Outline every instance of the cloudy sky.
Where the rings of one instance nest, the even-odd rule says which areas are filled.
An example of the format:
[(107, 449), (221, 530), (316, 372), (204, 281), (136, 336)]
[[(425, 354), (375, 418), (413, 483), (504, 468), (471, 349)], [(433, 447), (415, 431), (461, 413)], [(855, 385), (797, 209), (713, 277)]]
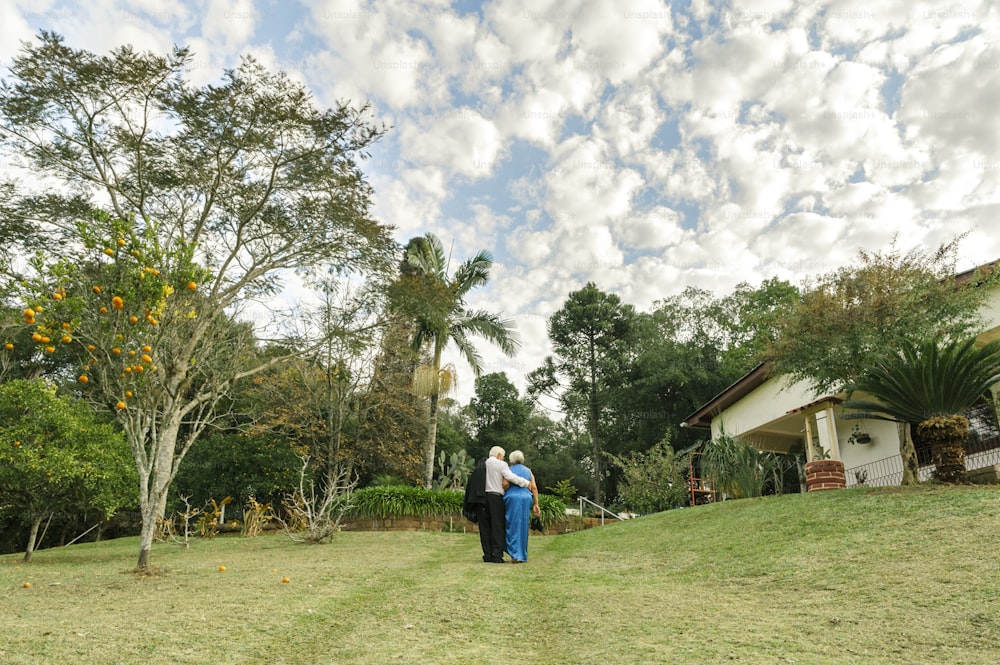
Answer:
[[(45, 28), (62, 34), (71, 46), (102, 52), (125, 43), (164, 54), (176, 43), (195, 52), (190, 74), (196, 83), (212, 82), (245, 52), (304, 81), (324, 107), (343, 99), (371, 103), (378, 120), (392, 127), (365, 167), (376, 190), (376, 216), (396, 227), (399, 242), (431, 230), (459, 261), (485, 248), (496, 256), (492, 284), (470, 302), (516, 319), (524, 345), (517, 359), (506, 359), (483, 343), (486, 371), (505, 371), (519, 387), (548, 351), (544, 322), (572, 292), (589, 281), (645, 311), (658, 299), (697, 285), (723, 296), (742, 280), (754, 284), (774, 276), (795, 282), (850, 262), (858, 248), (884, 249), (896, 233), (902, 248), (938, 245), (967, 230), (962, 269), (1000, 257), (1000, 10), (994, 1), (837, 0), (821, 3), (768, 0), (729, 3), (640, 0), (446, 0), (365, 2), (361, 0), (86, 0), (0, 0), (0, 65), (4, 71), (23, 41)], [(471, 371), (459, 363), (461, 401), (472, 395)]]

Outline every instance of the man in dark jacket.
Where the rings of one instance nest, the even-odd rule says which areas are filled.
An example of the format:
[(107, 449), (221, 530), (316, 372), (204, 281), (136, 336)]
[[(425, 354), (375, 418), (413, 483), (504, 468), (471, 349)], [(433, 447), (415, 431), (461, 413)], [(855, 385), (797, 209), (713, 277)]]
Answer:
[(463, 515), (470, 521), (479, 525), (479, 531), (484, 563), (490, 561), (490, 550), (489, 519), (485, 489), (485, 476), (486, 470), (485, 459), (479, 461), (467, 480), (463, 505)]

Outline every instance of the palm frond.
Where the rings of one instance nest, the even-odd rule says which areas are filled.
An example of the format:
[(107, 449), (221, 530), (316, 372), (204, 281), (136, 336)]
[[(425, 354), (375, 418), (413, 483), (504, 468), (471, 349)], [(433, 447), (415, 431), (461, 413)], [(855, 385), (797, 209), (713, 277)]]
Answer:
[(975, 338), (962, 341), (947, 342), (941, 345), (933, 341), (919, 345), (904, 343), (898, 356), (886, 360), (869, 369), (862, 378), (849, 387), (849, 395), (862, 392), (873, 399), (849, 399), (843, 403), (844, 408), (871, 413), (872, 417), (911, 423), (918, 423), (933, 417), (959, 414), (966, 410), (989, 391), (990, 387), (1000, 381), (1000, 340), (978, 347)]
[(482, 310), (466, 310), (454, 323), (453, 330), (459, 329), (467, 333), (472, 332), (497, 345), (505, 355), (510, 356), (515, 354), (521, 343), (514, 322), (510, 319), (502, 319), (498, 315)]
[(486, 284), (489, 280), (493, 259), (492, 255), (487, 250), (481, 250), (473, 257), (462, 263), (456, 271), (453, 280), (453, 289), (458, 300), (462, 300), (472, 289)]

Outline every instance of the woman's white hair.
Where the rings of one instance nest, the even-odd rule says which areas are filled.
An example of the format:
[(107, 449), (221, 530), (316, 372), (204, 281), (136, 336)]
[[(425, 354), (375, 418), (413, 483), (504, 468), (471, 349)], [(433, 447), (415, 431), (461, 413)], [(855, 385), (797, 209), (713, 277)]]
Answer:
[(524, 456), (523, 452), (519, 450), (516, 450), (511, 452), (509, 456), (509, 460), (511, 464), (524, 464)]

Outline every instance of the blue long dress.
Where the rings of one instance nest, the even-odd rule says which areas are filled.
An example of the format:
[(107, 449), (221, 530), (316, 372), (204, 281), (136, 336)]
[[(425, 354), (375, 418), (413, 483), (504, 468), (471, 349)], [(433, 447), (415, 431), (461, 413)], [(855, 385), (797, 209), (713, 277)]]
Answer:
[[(524, 488), (511, 484), (503, 496), (505, 507), (506, 529), (506, 551), (515, 561), (527, 561), (527, 551), (530, 521), (530, 515), (533, 503), (533, 494), (528, 488)], [(517, 475), (527, 480), (531, 480), (531, 471), (521, 463), (510, 466), (511, 471)]]

